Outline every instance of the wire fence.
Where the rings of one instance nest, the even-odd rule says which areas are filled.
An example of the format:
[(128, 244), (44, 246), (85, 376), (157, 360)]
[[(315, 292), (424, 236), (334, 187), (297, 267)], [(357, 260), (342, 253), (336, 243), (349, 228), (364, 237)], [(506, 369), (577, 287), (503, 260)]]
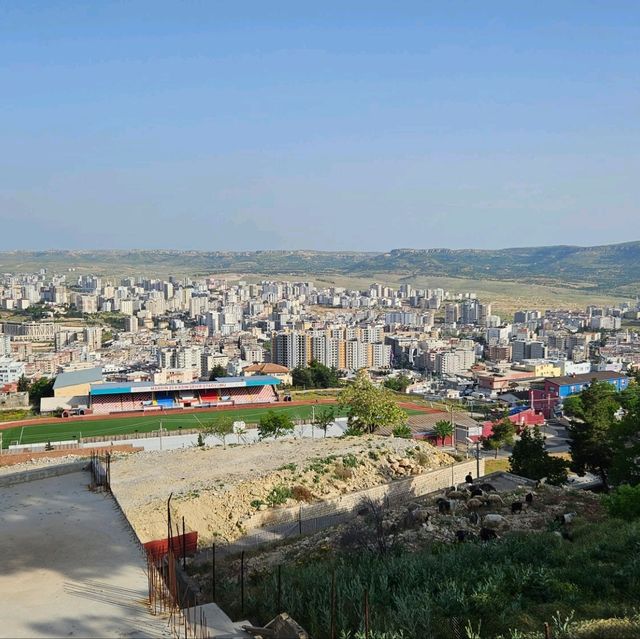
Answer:
[(103, 454), (92, 452), (89, 467), (92, 489), (108, 492), (112, 497), (119, 513), (133, 541), (139, 549), (144, 558), (148, 583), (148, 611), (155, 616), (164, 616), (167, 620), (167, 626), (174, 637), (188, 639), (210, 639), (206, 617), (200, 606), (200, 596), (196, 589), (192, 588), (179, 562), (185, 562), (184, 546), (181, 553), (175, 554), (174, 547), (184, 544), (185, 537), (184, 528), (182, 535), (178, 532), (179, 541), (174, 534), (170, 507), (167, 508), (167, 553), (157, 553), (146, 550), (111, 490), (111, 453)]
[[(476, 460), (470, 460), (410, 477), (341, 496), (321, 503), (306, 504), (291, 508), (269, 509), (262, 514), (263, 519), (251, 533), (233, 542), (217, 544), (220, 554), (230, 555), (272, 543), (318, 532), (345, 522), (355, 518), (362, 507), (363, 500), (370, 499), (386, 507), (398, 505), (462, 482), (468, 473), (476, 470)], [(484, 460), (481, 460), (482, 472), (484, 471)], [(256, 517), (262, 516), (257, 512)]]

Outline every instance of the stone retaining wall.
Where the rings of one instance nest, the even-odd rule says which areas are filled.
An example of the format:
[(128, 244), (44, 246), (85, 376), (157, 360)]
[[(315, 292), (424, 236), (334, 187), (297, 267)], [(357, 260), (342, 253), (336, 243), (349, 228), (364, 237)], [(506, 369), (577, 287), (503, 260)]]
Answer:
[[(248, 530), (311, 519), (339, 513), (352, 512), (358, 509), (363, 499), (369, 499), (379, 502), (385, 501), (395, 504), (438, 491), (464, 482), (466, 475), (470, 473), (475, 477), (476, 473), (476, 460), (473, 459), (404, 479), (396, 480), (386, 484), (347, 494), (315, 504), (308, 504), (292, 507), (271, 509), (256, 513), (246, 524)], [(484, 459), (480, 458), (480, 475), (484, 475)]]

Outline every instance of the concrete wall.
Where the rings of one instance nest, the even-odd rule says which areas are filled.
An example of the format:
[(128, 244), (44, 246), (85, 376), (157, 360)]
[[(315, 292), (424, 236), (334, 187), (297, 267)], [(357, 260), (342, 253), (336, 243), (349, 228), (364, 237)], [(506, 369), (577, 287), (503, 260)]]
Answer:
[(88, 398), (91, 383), (82, 383), (78, 384), (61, 387), (54, 389), (54, 397), (66, 397), (79, 395), (80, 396), (87, 396)]
[(27, 392), (18, 392), (14, 393), (0, 393), (0, 411), (10, 410), (29, 409), (29, 398)]
[[(320, 517), (335, 513), (352, 512), (358, 509), (363, 499), (367, 498), (377, 501), (389, 500), (391, 504), (399, 503), (462, 483), (469, 472), (475, 477), (476, 473), (476, 460), (473, 459), (404, 479), (398, 480), (368, 489), (344, 495), (318, 503), (264, 511), (256, 513), (246, 524), (247, 530), (273, 525)], [(484, 475), (484, 459), (480, 458), (480, 475)]]
[(64, 464), (48, 466), (44, 468), (30, 470), (12, 473), (0, 476), (0, 487), (6, 487), (21, 483), (54, 477), (80, 471), (84, 469), (87, 464), (86, 460)]

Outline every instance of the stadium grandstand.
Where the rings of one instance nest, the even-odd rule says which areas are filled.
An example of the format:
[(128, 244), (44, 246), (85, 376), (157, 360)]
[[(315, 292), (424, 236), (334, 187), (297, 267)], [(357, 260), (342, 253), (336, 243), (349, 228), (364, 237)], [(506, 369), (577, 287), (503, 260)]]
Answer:
[(89, 391), (89, 407), (94, 414), (106, 414), (139, 411), (151, 411), (182, 408), (199, 408), (271, 403), (278, 400), (277, 385), (281, 383), (279, 379), (269, 376), (253, 376), (251, 377), (227, 377), (210, 381), (170, 384), (155, 384), (148, 382), (121, 383), (117, 382), (92, 384)]

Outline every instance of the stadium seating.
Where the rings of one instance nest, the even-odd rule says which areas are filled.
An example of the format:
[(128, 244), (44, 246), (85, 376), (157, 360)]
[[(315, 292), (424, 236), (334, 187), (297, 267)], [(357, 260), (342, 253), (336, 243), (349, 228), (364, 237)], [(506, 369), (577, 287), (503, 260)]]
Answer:
[(253, 386), (227, 387), (220, 389), (209, 389), (197, 391), (175, 391), (116, 393), (112, 395), (105, 394), (92, 396), (91, 405), (95, 414), (105, 414), (123, 412), (141, 411), (152, 407), (156, 409), (166, 409), (179, 408), (185, 405), (191, 407), (225, 405), (241, 405), (272, 402), (277, 400), (277, 390), (271, 385)]

